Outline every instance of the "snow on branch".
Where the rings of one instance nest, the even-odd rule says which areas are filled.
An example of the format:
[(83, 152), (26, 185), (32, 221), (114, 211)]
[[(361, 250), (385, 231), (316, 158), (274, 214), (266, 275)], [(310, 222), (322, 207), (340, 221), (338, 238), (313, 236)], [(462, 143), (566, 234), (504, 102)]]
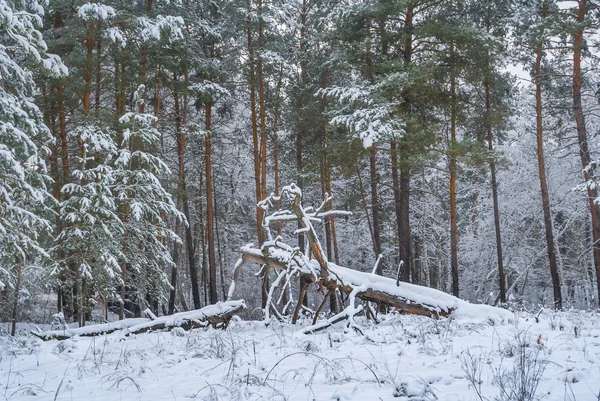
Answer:
[[(277, 303), (273, 302), (275, 290), (287, 290), (289, 281), (298, 279), (307, 285), (314, 282), (321, 288), (328, 288), (328, 295), (337, 290), (348, 295), (349, 305), (340, 313), (324, 321), (318, 322), (317, 318), (322, 306), (317, 311), (313, 325), (303, 329), (301, 333), (308, 334), (322, 330), (342, 320), (348, 320), (348, 327), (354, 327), (353, 318), (365, 308), (359, 302), (380, 304), (406, 313), (438, 318), (449, 316), (465, 318), (493, 323), (507, 323), (513, 319), (513, 313), (486, 305), (474, 305), (439, 290), (402, 282), (397, 282), (395, 278), (382, 277), (373, 273), (360, 272), (334, 264), (326, 259), (314, 228), (312, 222), (323, 216), (321, 207), (314, 212), (307, 212), (308, 208), (302, 206), (302, 191), (294, 183), (283, 188), (281, 197), (271, 196), (259, 203), (259, 207), (267, 211), (269, 205), (282, 198), (287, 199), (291, 204), (291, 210), (279, 210), (264, 218), (263, 226), (268, 229), (268, 225), (273, 222), (293, 220), (292, 215), (299, 221), (310, 243), (312, 260), (296, 247), (291, 247), (280, 237), (266, 241), (260, 249), (250, 244), (240, 248), (241, 256), (235, 266), (233, 279), (227, 299), (232, 299), (240, 272), (244, 266), (250, 263), (269, 266), (279, 271), (277, 278), (271, 285), (265, 310), (267, 324), (272, 310), (278, 318), (281, 314), (276, 310)], [(305, 290), (302, 290), (296, 302), (296, 309), (294, 321), (301, 306)], [(326, 196), (325, 204), (330, 198)], [(284, 287), (279, 289), (283, 282)]]

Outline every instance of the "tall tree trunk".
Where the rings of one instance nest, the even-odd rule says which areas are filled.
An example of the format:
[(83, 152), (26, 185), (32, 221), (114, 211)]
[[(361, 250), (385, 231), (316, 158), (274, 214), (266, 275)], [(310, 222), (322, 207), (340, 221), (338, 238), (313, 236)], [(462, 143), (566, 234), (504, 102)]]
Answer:
[[(97, 57), (98, 59), (96, 65), (96, 74), (95, 81), (96, 79), (95, 98), (95, 110), (97, 113), (100, 109), (101, 93), (101, 82), (102, 76), (101, 71), (102, 49), (102, 41), (100, 36), (96, 41), (97, 46), (96, 47)], [(97, 26), (98, 33), (102, 28), (102, 24), (100, 21)]]
[[(49, 156), (50, 174), (53, 181), (53, 196), (56, 200), (55, 217), (55, 225), (56, 229), (55, 234), (56, 238), (59, 238), (62, 231), (61, 209), (60, 204), (62, 200), (61, 187), (62, 189), (62, 181), (59, 169), (58, 159), (59, 157), (59, 150), (57, 147), (60, 141), (60, 137), (57, 131), (56, 121), (57, 115), (56, 104), (55, 100), (49, 101), (46, 86), (42, 86), (42, 94), (44, 102), (44, 117), (46, 125), (50, 128), (54, 141), (49, 146), (50, 152)], [(61, 312), (63, 307), (62, 302), (62, 291), (59, 285), (57, 289), (57, 311)], [(64, 257), (60, 238), (56, 250), (56, 258), (58, 262), (62, 261)]]
[[(457, 119), (456, 79), (453, 73), (452, 73), (450, 86), (451, 106), (451, 122), (450, 133), (451, 135), (449, 147), (449, 161), (450, 183), (449, 189), (450, 207), (450, 230), (451, 252), (452, 292), (454, 296), (459, 297), (459, 281), (458, 258), (458, 239), (456, 185), (457, 179), (456, 129)], [(455, 51), (453, 42), (451, 45), (451, 55)]]
[[(61, 189), (64, 184), (70, 183), (70, 171), (69, 152), (67, 136), (67, 129), (64, 90), (64, 84), (60, 83), (57, 88), (58, 98), (59, 135), (60, 137), (61, 159), (62, 172)], [(73, 303), (73, 296), (72, 275), (69, 267), (65, 271), (61, 272), (61, 294), (62, 304), (61, 308), (67, 320), (73, 319), (75, 310)], [(63, 200), (69, 199), (69, 195), (64, 193)], [(63, 257), (68, 256), (63, 253)], [(64, 230), (64, 223), (62, 227)]]
[[(554, 293), (554, 305), (556, 309), (562, 309), (562, 301), (561, 288), (556, 259), (554, 244), (553, 231), (548, 190), (543, 149), (543, 120), (542, 113), (543, 109), (542, 98), (542, 75), (541, 71), (543, 55), (543, 41), (541, 38), (536, 47), (535, 79), (536, 95), (536, 129), (537, 149), (538, 165), (544, 217), (546, 241), (547, 248)], [(540, 14), (542, 19), (546, 17), (548, 6), (547, 2), (544, 2)]]
[(359, 183), (359, 188), (362, 202), (369, 231), (372, 241), (374, 248), (376, 242), (375, 240), (373, 226), (369, 214), (363, 182), (362, 183), (361, 169), (360, 165), (357, 159), (357, 175)]
[(15, 289), (14, 294), (14, 298), (12, 314), (12, 319), (11, 336), (16, 336), (16, 326), (18, 315), (18, 302), (20, 294), (22, 274), (22, 262), (20, 259), (17, 264), (17, 273)]
[[(257, 59), (257, 73), (259, 92), (259, 107), (260, 129), (260, 196), (261, 200), (267, 198), (267, 191), (266, 187), (267, 181), (267, 142), (266, 119), (266, 112), (264, 84), (263, 65), (262, 52), (264, 45), (264, 31), (263, 8), (263, 0), (258, 0), (258, 43), (259, 53)], [(262, 303), (263, 309), (266, 305), (270, 283), (269, 276), (270, 268), (268, 265), (263, 268), (264, 272), (261, 289)], [(263, 236), (263, 241), (267, 239)]]
[(211, 151), (211, 123), (212, 105), (206, 102), (205, 109), (205, 151), (206, 185), (207, 219), (207, 234), (209, 261), (209, 289), (210, 303), (214, 304), (218, 301), (218, 297), (216, 281), (216, 271), (214, 231), (213, 204), (213, 191)]
[[(489, 163), (491, 176), (491, 180), (493, 204), (493, 209), (495, 230), (498, 270), (499, 277), (500, 299), (501, 303), (506, 303), (506, 280), (503, 261), (499, 208), (495, 162), (493, 158), (491, 158)], [(486, 125), (488, 148), (491, 153), (493, 150), (493, 135), (491, 123), (491, 99), (489, 78), (487, 78), (485, 82), (485, 96), (486, 118)]]
[[(581, 62), (582, 50), (584, 45), (583, 38), (584, 30), (583, 25), (585, 21), (586, 13), (587, 0), (578, 0), (577, 24), (582, 28), (574, 33), (573, 56), (573, 111), (577, 127), (578, 141), (582, 166), (585, 182), (589, 182), (590, 178), (590, 174), (587, 170), (591, 160), (588, 142), (585, 118), (583, 111), (581, 95), (582, 85)], [(600, 210), (595, 201), (598, 197), (598, 193), (595, 187), (587, 186), (587, 192), (592, 225), (593, 254), (594, 266), (596, 273), (598, 296), (598, 301), (600, 305)]]
[[(299, 106), (302, 110), (304, 106), (304, 92), (308, 83), (307, 74), (307, 70), (305, 58), (306, 48), (306, 28), (308, 8), (307, 0), (302, 0), (302, 4), (300, 18), (301, 18), (300, 41), (299, 47), (300, 51), (300, 62), (302, 87), (301, 100)], [(304, 130), (304, 126), (301, 125), (296, 134), (296, 160), (297, 184), (301, 189), (303, 186), (302, 172), (303, 170), (303, 143), (305, 135)], [(299, 251), (303, 253), (305, 252), (305, 235), (301, 232), (297, 235)], [(303, 294), (302, 301), (305, 306), (308, 306), (308, 297), (306, 295), (307, 286), (303, 288), (303, 283), (300, 283), (300, 293)], [(301, 223), (298, 221), (298, 229), (301, 230)], [(295, 312), (293, 320), (296, 320), (296, 314)]]
[(456, 79), (453, 75), (450, 82), (451, 109), (450, 124), (450, 145), (448, 150), (450, 158), (450, 264), (452, 272), (452, 295), (458, 298), (458, 226), (456, 212), (456, 156), (456, 120), (457, 114), (456, 105)]
[[(87, 113), (91, 108), (91, 101), (93, 66), (94, 33), (94, 23), (87, 23), (85, 44), (86, 48), (86, 59), (84, 73), (84, 81), (83, 108)], [(91, 0), (90, 3), (94, 3)]]
[[(249, 58), (249, 80), (250, 98), (251, 124), (253, 144), (255, 191), (257, 205), (261, 200), (261, 183), (260, 160), (260, 151), (256, 105), (256, 90), (255, 67), (254, 48), (252, 36), (253, 28), (251, 18), (249, 14), (247, 21), (247, 39)], [(264, 212), (261, 208), (256, 207), (257, 218), (256, 223), (257, 236), (259, 245), (264, 242), (263, 238), (262, 221), (263, 223)], [(248, 13), (251, 14), (251, 1), (248, 2)]]
[[(176, 117), (175, 119), (177, 136), (177, 142), (179, 194), (179, 201), (183, 208), (183, 212), (187, 222), (185, 229), (185, 234), (191, 284), (194, 309), (199, 309), (201, 306), (200, 294), (198, 284), (198, 270), (196, 260), (196, 255), (192, 230), (192, 226), (187, 189), (185, 170), (185, 135), (182, 130), (181, 124), (184, 119), (180, 107), (179, 95), (176, 89), (174, 96), (174, 102)], [(175, 75), (174, 80), (177, 84), (177, 78)]]
[[(208, 282), (207, 255), (206, 242), (206, 232), (203, 207), (202, 201), (201, 197), (198, 197), (196, 206), (198, 218), (199, 230), (199, 243), (202, 249), (202, 285), (204, 296), (204, 304), (208, 306), (208, 293), (209, 293), (207, 284)], [(202, 172), (198, 172), (199, 180), (199, 192), (202, 193), (204, 184), (203, 179), (204, 174)]]
[[(371, 204), (373, 224), (374, 251), (376, 260), (381, 254), (380, 222), (378, 195), (377, 184), (378, 179), (377, 175), (376, 156), (376, 151), (375, 146), (372, 146), (369, 151), (370, 176), (371, 196)], [(379, 263), (377, 269), (376, 274), (381, 275), (383, 274), (382, 267), (382, 263)]]
[[(168, 305), (168, 314), (173, 314), (175, 311), (175, 305), (178, 283), (178, 271), (180, 260), (180, 254), (181, 246), (179, 243), (175, 243), (173, 253), (173, 261), (174, 265), (171, 272), (171, 277), (170, 281), (171, 287), (169, 294)], [(175, 225), (175, 233), (179, 235), (181, 222), (177, 218)], [(178, 201), (178, 210), (181, 206), (181, 203)]]
[[(410, 151), (407, 137), (411, 134), (407, 128), (406, 137), (400, 139), (400, 155), (399, 165), (400, 169), (398, 194), (394, 191), (395, 203), (397, 216), (399, 251), (399, 257), (402, 268), (400, 277), (402, 281), (410, 282), (410, 268), (412, 264), (411, 249), (410, 202), (410, 182), (411, 172), (409, 158)], [(413, 40), (411, 31), (413, 22), (413, 8), (409, 7), (406, 12), (405, 23), (407, 30), (407, 35), (405, 39), (403, 59), (406, 64), (412, 63), (413, 44)], [(408, 115), (411, 111), (411, 99), (408, 91), (404, 91), (403, 95), (404, 105), (404, 110)], [(394, 175), (394, 168), (392, 168)]]

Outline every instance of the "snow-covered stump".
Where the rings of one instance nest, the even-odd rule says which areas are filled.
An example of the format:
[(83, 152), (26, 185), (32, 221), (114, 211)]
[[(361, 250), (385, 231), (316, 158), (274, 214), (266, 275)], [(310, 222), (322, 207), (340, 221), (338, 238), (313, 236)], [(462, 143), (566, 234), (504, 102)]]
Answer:
[(170, 331), (177, 327), (187, 330), (198, 328), (204, 328), (210, 326), (217, 328), (226, 328), (233, 315), (240, 312), (246, 308), (244, 300), (233, 301), (221, 302), (196, 310), (178, 313), (173, 315), (159, 317), (153, 316), (153, 319), (142, 318), (126, 319), (109, 323), (70, 329), (41, 332), (32, 331), (31, 334), (45, 341), (54, 340), (64, 340), (75, 336), (90, 337), (105, 335), (120, 331), (128, 335), (145, 333), (151, 331)]
[[(227, 298), (232, 299), (239, 275), (244, 266), (250, 263), (254, 263), (281, 271), (270, 289), (268, 302), (265, 312), (267, 324), (270, 316), (270, 310), (276, 310), (273, 295), (278, 286), (283, 281), (288, 288), (291, 281), (299, 279), (307, 284), (316, 283), (321, 288), (326, 288), (328, 293), (338, 290), (348, 295), (350, 305), (341, 312), (327, 320), (318, 323), (317, 319), (322, 307), (317, 310), (313, 325), (302, 330), (306, 334), (317, 332), (343, 320), (348, 320), (348, 327), (354, 327), (352, 318), (365, 309), (357, 302), (361, 299), (366, 305), (370, 302), (393, 308), (403, 313), (439, 318), (452, 315), (473, 317), (477, 320), (489, 320), (495, 323), (505, 323), (513, 319), (512, 312), (486, 305), (474, 305), (441, 291), (396, 280), (339, 266), (327, 260), (312, 224), (313, 221), (319, 221), (323, 216), (347, 213), (336, 211), (321, 212), (322, 208), (329, 200), (329, 194), (320, 208), (313, 212), (311, 208), (304, 208), (301, 203), (302, 193), (298, 187), (293, 184), (282, 188), (282, 197), (287, 197), (291, 202), (292, 210), (278, 210), (264, 218), (263, 225), (269, 239), (260, 249), (248, 244), (240, 249), (241, 256), (234, 269), (234, 276)], [(314, 259), (310, 259), (297, 248), (293, 248), (285, 243), (281, 237), (271, 238), (269, 227), (272, 222), (299, 221), (301, 226), (294, 234), (305, 233), (309, 241)], [(280, 199), (272, 195), (258, 204), (266, 211), (269, 205)], [(302, 301), (302, 292), (297, 300), (296, 316)], [(279, 289), (285, 291), (286, 287)]]

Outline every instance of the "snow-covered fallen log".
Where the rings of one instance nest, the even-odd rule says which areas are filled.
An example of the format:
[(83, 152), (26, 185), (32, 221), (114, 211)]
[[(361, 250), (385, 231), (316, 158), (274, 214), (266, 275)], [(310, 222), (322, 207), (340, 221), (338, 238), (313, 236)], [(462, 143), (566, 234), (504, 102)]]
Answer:
[[(438, 290), (395, 280), (370, 273), (362, 272), (342, 267), (328, 261), (312, 224), (319, 215), (321, 208), (311, 215), (307, 215), (307, 209), (302, 206), (302, 191), (294, 183), (283, 188), (280, 197), (272, 195), (258, 204), (265, 210), (285, 196), (290, 202), (292, 211), (277, 211), (270, 216), (265, 217), (262, 225), (269, 239), (259, 248), (249, 245), (240, 249), (241, 256), (234, 269), (234, 276), (227, 298), (232, 299), (241, 269), (248, 263), (254, 263), (276, 269), (280, 271), (269, 292), (264, 312), (267, 323), (272, 311), (279, 317), (276, 306), (279, 302), (273, 299), (274, 290), (279, 286), (282, 294), (287, 290), (291, 291), (290, 282), (299, 279), (302, 284), (292, 322), (296, 322), (308, 285), (315, 282), (321, 288), (328, 288), (327, 295), (338, 291), (347, 295), (349, 305), (327, 321), (317, 322), (318, 315), (325, 304), (321, 305), (315, 314), (313, 325), (302, 330), (306, 334), (322, 330), (342, 320), (349, 320), (348, 325), (353, 327), (353, 317), (364, 310), (363, 305), (356, 304), (358, 299), (366, 303), (368, 313), (375, 315), (368, 303), (374, 303), (406, 313), (436, 318), (448, 316), (468, 318), (480, 322), (507, 323), (513, 319), (513, 313), (486, 305), (475, 305)], [(268, 225), (274, 221), (281, 221), (283, 215), (286, 222), (294, 215), (301, 226), (295, 233), (305, 233), (309, 241), (312, 260), (298, 249), (287, 245), (281, 237), (272, 238)], [(332, 199), (326, 194), (326, 201)], [(268, 268), (260, 271), (268, 273)]]
[(57, 340), (64, 340), (75, 336), (90, 337), (108, 334), (146, 323), (151, 322), (151, 319), (145, 318), (132, 318), (107, 323), (87, 326), (76, 328), (70, 328), (62, 330), (56, 330), (41, 332), (31, 331), (31, 334), (45, 341), (56, 339)]
[(223, 328), (227, 326), (231, 318), (235, 313), (239, 313), (246, 308), (244, 300), (220, 302), (216, 304), (207, 306), (198, 310), (177, 313), (173, 315), (160, 317), (154, 320), (134, 326), (130, 327), (126, 330), (126, 335), (139, 334), (150, 331), (156, 331), (160, 330), (169, 331), (177, 327), (187, 330), (206, 327), (210, 325), (216, 328)]
[[(297, 264), (293, 267), (303, 279), (312, 282), (318, 282), (328, 288), (337, 288), (342, 292), (349, 295), (356, 289), (356, 298), (392, 307), (402, 312), (436, 318), (454, 315), (481, 321), (490, 320), (496, 323), (505, 323), (513, 318), (513, 314), (506, 310), (485, 305), (479, 305), (470, 303), (438, 290), (400, 281), (397, 286), (396, 280), (370, 273), (356, 271), (328, 262), (328, 274), (326, 278), (321, 278), (319, 264), (314, 260), (310, 260), (301, 265)], [(242, 261), (234, 273), (234, 283), (243, 265), (249, 263), (266, 264), (278, 270), (286, 270), (290, 261), (290, 255), (278, 247), (272, 247), (262, 250), (248, 246), (241, 248)], [(233, 283), (230, 292), (230, 297), (235, 287)]]
[(226, 327), (229, 321), (234, 314), (242, 311), (245, 307), (245, 302), (241, 300), (234, 301), (220, 302), (216, 304), (207, 306), (198, 310), (183, 312), (172, 315), (160, 317), (152, 320), (145, 318), (126, 319), (105, 324), (93, 325), (78, 328), (41, 332), (31, 331), (33, 335), (45, 341), (54, 340), (64, 340), (76, 336), (89, 337), (109, 334), (117, 331), (121, 331), (127, 335), (145, 333), (143, 332), (163, 330), (169, 331), (176, 327), (180, 327), (185, 330), (210, 326), (217, 328)]

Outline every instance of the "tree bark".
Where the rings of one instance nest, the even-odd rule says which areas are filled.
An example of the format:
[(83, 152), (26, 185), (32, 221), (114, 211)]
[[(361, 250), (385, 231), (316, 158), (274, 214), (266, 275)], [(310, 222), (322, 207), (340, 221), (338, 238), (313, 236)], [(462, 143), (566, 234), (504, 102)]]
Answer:
[[(542, 98), (542, 75), (541, 71), (543, 55), (543, 41), (541, 38), (536, 46), (535, 80), (536, 94), (536, 129), (537, 149), (538, 165), (543, 208), (547, 249), (554, 294), (554, 305), (556, 309), (562, 309), (562, 299), (560, 281), (557, 267), (556, 256), (554, 246), (553, 230), (547, 182), (545, 168), (545, 163), (543, 149), (543, 120), (542, 113), (543, 109)], [(548, 3), (544, 2), (540, 11), (541, 18), (545, 19), (548, 9)]]
[[(379, 258), (381, 251), (380, 224), (379, 206), (377, 184), (378, 179), (377, 177), (376, 154), (375, 146), (372, 146), (369, 151), (370, 171), (371, 199), (371, 204), (373, 223), (373, 234), (375, 258)], [(381, 263), (379, 263), (377, 269), (376, 274), (381, 275), (383, 274), (382, 268), (383, 268)]]
[[(179, 201), (183, 208), (183, 212), (187, 222), (185, 229), (185, 236), (188, 259), (194, 309), (199, 309), (201, 305), (200, 294), (198, 284), (198, 269), (196, 261), (196, 254), (192, 230), (192, 223), (189, 208), (189, 204), (186, 181), (185, 168), (185, 157), (186, 139), (181, 127), (183, 118), (180, 106), (179, 95), (176, 89), (174, 95), (175, 116), (177, 143), (178, 167), (178, 189)], [(174, 75), (174, 80), (177, 85), (177, 77)]]
[[(259, 107), (260, 129), (260, 196), (261, 200), (267, 198), (267, 191), (266, 187), (267, 181), (267, 142), (266, 119), (266, 112), (264, 84), (263, 65), (262, 52), (264, 44), (264, 31), (263, 8), (263, 0), (258, 0), (258, 42), (259, 54), (257, 58), (257, 73), (259, 92)], [(266, 305), (268, 294), (268, 289), (270, 285), (269, 274), (269, 267), (265, 266), (261, 290), (263, 309)], [(263, 233), (263, 241), (266, 240)]]
[[(503, 261), (499, 208), (495, 162), (493, 158), (490, 158), (489, 167), (490, 165), (494, 220), (497, 255), (498, 271), (499, 277), (500, 299), (501, 303), (506, 303), (506, 280)], [(492, 152), (493, 150), (493, 135), (491, 123), (491, 103), (490, 84), (489, 79), (486, 79), (485, 84), (485, 96), (486, 118), (486, 125), (488, 148)]]
[[(586, 12), (587, 0), (578, 0), (578, 5), (577, 22), (581, 28), (574, 33), (573, 56), (573, 113), (576, 121), (578, 141), (581, 161), (585, 182), (589, 182), (591, 177), (587, 169), (591, 161), (590, 153), (588, 143), (587, 132), (585, 118), (583, 111), (581, 95), (582, 83), (581, 63), (582, 51), (584, 45), (583, 38), (584, 30), (583, 26), (586, 16)], [(593, 254), (594, 266), (596, 274), (598, 294), (598, 302), (600, 306), (600, 210), (595, 201), (598, 197), (597, 188), (587, 185), (587, 193), (592, 225)]]
[[(398, 228), (399, 258), (402, 265), (400, 279), (405, 282), (410, 282), (410, 267), (413, 262), (411, 255), (410, 199), (410, 182), (411, 172), (409, 158), (410, 149), (407, 138), (410, 134), (409, 127), (407, 127), (406, 137), (400, 140), (400, 164), (400, 170), (398, 194), (394, 193)], [(406, 12), (405, 23), (407, 30), (407, 34), (405, 41), (403, 58), (405, 63), (411, 63), (413, 50), (412, 48), (413, 42), (411, 30), (413, 21), (413, 8), (409, 7)], [(411, 104), (410, 93), (404, 90), (403, 97), (404, 102), (403, 109), (409, 115), (411, 111)]]
[[(449, 189), (450, 207), (450, 230), (451, 252), (452, 292), (454, 296), (459, 297), (459, 281), (458, 258), (458, 239), (456, 185), (457, 179), (457, 164), (456, 141), (457, 108), (456, 91), (456, 78), (452, 72), (450, 93), (451, 99), (451, 121), (450, 134), (451, 134), (449, 150), (449, 161), (450, 183)], [(453, 42), (451, 45), (451, 55), (455, 51)]]
[[(248, 16), (247, 23), (247, 39), (249, 59), (249, 78), (250, 100), (251, 122), (253, 145), (255, 187), (256, 203), (261, 202), (261, 183), (260, 160), (260, 151), (256, 105), (256, 91), (255, 68), (254, 48), (252, 36), (252, 22), (250, 16)], [(261, 245), (264, 241), (262, 226), (264, 211), (260, 208), (256, 206), (256, 212), (257, 216), (256, 225), (258, 244)], [(248, 2), (248, 13), (251, 13), (251, 1)]]
[(12, 314), (12, 319), (11, 336), (16, 336), (16, 326), (18, 314), (18, 303), (20, 292), (21, 287), (22, 269), (22, 262), (20, 259), (17, 263), (17, 276), (14, 294), (14, 298)]
[(213, 206), (213, 191), (211, 149), (211, 123), (212, 105), (208, 102), (205, 106), (205, 153), (206, 157), (205, 161), (207, 209), (207, 234), (209, 261), (209, 289), (210, 303), (214, 304), (218, 301), (218, 297), (216, 281), (217, 272), (216, 267), (214, 243), (214, 229)]

